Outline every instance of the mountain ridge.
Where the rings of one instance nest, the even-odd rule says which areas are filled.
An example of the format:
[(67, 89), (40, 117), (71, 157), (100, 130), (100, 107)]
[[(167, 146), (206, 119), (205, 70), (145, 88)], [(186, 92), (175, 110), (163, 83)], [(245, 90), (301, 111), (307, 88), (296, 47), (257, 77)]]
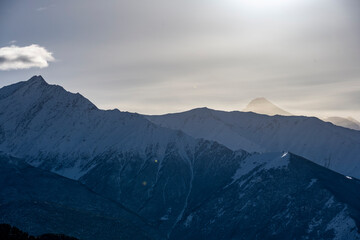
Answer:
[[(61, 214), (76, 217), (77, 222), (91, 226), (96, 232), (101, 229), (88, 221), (86, 214), (76, 213), (43, 202), (39, 205), (27, 201), (23, 204), (24, 197), (34, 195), (52, 201), (63, 201), (77, 208), (94, 208), (102, 211), (104, 207), (78, 193), (78, 201), (72, 202), (67, 198), (71, 194), (65, 191), (55, 191), (62, 188), (46, 186), (48, 176), (58, 179), (55, 186), (64, 181), (71, 183), (67, 189), (73, 189), (80, 184), (113, 204), (119, 204), (154, 227), (157, 231), (149, 237), (164, 236), (168, 239), (245, 239), (260, 234), (262, 239), (286, 236), (292, 239), (344, 239), (348, 236), (353, 239), (358, 239), (357, 227), (360, 217), (358, 180), (344, 176), (283, 150), (270, 153), (252, 153), (227, 147), (216, 141), (195, 138), (178, 129), (162, 127), (148, 120), (149, 116), (117, 111), (104, 111), (96, 108), (79, 94), (72, 94), (61, 88), (43, 83), (41, 79), (0, 89), (0, 124), (0, 150), (11, 155), (15, 155), (31, 165), (33, 181), (26, 180), (27, 174), (19, 170), (19, 178), (3, 166), (0, 176), (15, 182), (19, 192), (28, 191), (25, 195), (12, 193), (13, 198), (8, 197), (8, 182), (2, 181), (5, 185), (0, 191), (8, 204), (1, 204), (1, 215), (15, 225), (26, 225), (30, 220), (24, 217), (31, 215), (35, 205), (37, 219), (45, 219), (47, 214)], [(292, 124), (282, 124), (284, 120), (291, 122), (295, 119), (299, 125), (303, 121), (316, 128), (320, 120), (294, 117), (261, 115), (253, 113), (233, 112), (225, 118), (221, 112), (204, 109), (190, 111), (187, 123), (198, 122), (194, 129), (210, 132), (223, 133), (235, 133), (241, 137), (239, 130), (247, 129), (254, 135), (268, 137), (262, 129), (270, 129), (270, 137), (283, 126), (294, 128)], [(318, 179), (323, 178), (336, 180), (333, 191)], [(243, 139), (254, 147), (261, 147), (262, 141), (256, 142), (244, 134)], [(119, 229), (105, 218), (101, 218), (110, 232)], [(237, 126), (239, 119), (251, 123), (250, 128)], [(112, 216), (117, 213), (106, 208), (106, 216)], [(24, 187), (28, 181), (37, 185), (31, 188)], [(289, 130), (285, 129), (281, 137), (289, 135)], [(344, 196), (343, 202), (338, 199), (339, 194)], [(176, 115), (176, 119), (182, 124), (182, 119)], [(35, 227), (41, 226), (41, 222), (35, 222)], [(215, 125), (208, 124), (210, 118)], [(57, 174), (67, 178), (56, 178)], [(49, 222), (50, 226), (57, 223)]]
[[(50, 85), (45, 82), (42, 77), (34, 77), (27, 81), (16, 85), (15, 92), (13, 86), (2, 88), (0, 92), (1, 99), (0, 106), (0, 140), (5, 138), (9, 141), (0, 141), (0, 150), (10, 153), (21, 158), (36, 159), (36, 162), (29, 162), (35, 166), (41, 166), (47, 169), (54, 166), (47, 166), (46, 158), (58, 158), (62, 163), (56, 168), (73, 167), (77, 164), (83, 169), (89, 159), (118, 149), (124, 151), (141, 151), (145, 154), (146, 148), (150, 145), (156, 145), (158, 150), (159, 158), (163, 155), (168, 143), (180, 140), (180, 145), (196, 141), (181, 132), (159, 127), (138, 114), (134, 113), (122, 112), (118, 110), (100, 110), (88, 100), (79, 94), (73, 94), (56, 85)], [(81, 158), (84, 162), (77, 163), (64, 158), (68, 154), (74, 158)], [(28, 142), (28, 144), (16, 145), (9, 143), (19, 141)], [(61, 142), (47, 141), (50, 136)], [(81, 177), (81, 171), (72, 176), (76, 178)], [(24, 112), (18, 116), (17, 112)], [(64, 129), (61, 133), (58, 129)], [(12, 90), (10, 95), (8, 90)]]
[(185, 112), (161, 115), (145, 115), (148, 119), (161, 126), (183, 131), (188, 134), (196, 138), (202, 138), (216, 141), (228, 147), (233, 150), (242, 149), (250, 152), (289, 151), (312, 160), (321, 165), (349, 176), (360, 177), (360, 133), (357, 131), (333, 125), (334, 124), (324, 122), (319, 119), (314, 117), (296, 116), (271, 116), (248, 112), (243, 112), (235, 111), (229, 112), (209, 109), (205, 112), (194, 109)]
[(329, 117), (322, 120), (333, 123), (335, 125), (351, 129), (356, 130), (360, 130), (360, 122), (350, 117), (345, 118), (341, 117)]

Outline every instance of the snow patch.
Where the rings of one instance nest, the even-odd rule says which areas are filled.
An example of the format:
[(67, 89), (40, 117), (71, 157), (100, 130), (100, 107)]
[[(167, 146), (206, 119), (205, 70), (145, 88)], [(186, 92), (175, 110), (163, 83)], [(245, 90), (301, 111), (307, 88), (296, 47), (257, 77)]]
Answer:
[(333, 230), (335, 235), (333, 239), (334, 240), (340, 240), (347, 239), (358, 240), (360, 239), (360, 235), (357, 231), (357, 228), (355, 223), (353, 219), (348, 216), (347, 211), (347, 207), (345, 207), (342, 211), (335, 216), (327, 226), (326, 230)]
[(77, 161), (74, 165), (74, 166), (67, 168), (54, 169), (51, 171), (57, 174), (74, 180), (78, 180), (79, 179), (93, 168), (95, 165), (92, 166), (85, 170), (83, 166), (80, 163), (80, 161)]
[(259, 168), (259, 172), (261, 170), (280, 169), (285, 168), (289, 165), (290, 154), (286, 153), (273, 153), (255, 154), (251, 155), (243, 160), (240, 166), (236, 171), (232, 178), (232, 182), (226, 186), (226, 187), (230, 185), (239, 179), (243, 176), (249, 173), (254, 170), (254, 169)]
[(286, 152), (285, 154), (284, 152), (280, 158), (277, 156), (274, 158), (268, 161), (266, 165), (265, 164), (264, 169), (268, 169), (266, 170), (273, 169), (286, 168), (288, 166), (289, 162), (289, 154)]
[(325, 207), (328, 208), (332, 206), (335, 202), (334, 200), (334, 196), (330, 196), (332, 197), (330, 198), (329, 199), (325, 204)]
[(186, 219), (184, 223), (185, 227), (189, 227), (193, 219), (193, 214), (190, 214)]
[(172, 210), (172, 208), (168, 208), (168, 209), (165, 215), (160, 218), (161, 221), (165, 221), (169, 220), (169, 215), (171, 214)]
[(317, 179), (311, 179), (311, 181), (310, 182), (306, 188), (307, 189), (309, 189), (312, 185), (313, 187), (313, 184), (317, 182)]
[(317, 219), (313, 218), (309, 224), (308, 228), (307, 233), (311, 233), (314, 229), (315, 228), (318, 226), (320, 226), (322, 222), (322, 219), (315, 220)]
[(225, 211), (223, 208), (220, 208), (217, 213), (217, 217), (220, 217), (224, 215)]

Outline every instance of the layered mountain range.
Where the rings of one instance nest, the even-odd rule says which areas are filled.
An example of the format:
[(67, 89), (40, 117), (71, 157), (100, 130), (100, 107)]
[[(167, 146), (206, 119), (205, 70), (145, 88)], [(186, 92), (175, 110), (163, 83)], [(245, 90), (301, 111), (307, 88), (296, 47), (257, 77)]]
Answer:
[[(251, 101), (250, 102), (243, 111), (247, 112), (251, 112), (268, 115), (272, 116), (276, 115), (289, 116), (294, 115), (277, 106), (265, 98), (261, 97), (260, 98), (256, 98)], [(343, 117), (333, 116), (335, 117), (330, 117), (322, 118), (323, 121), (332, 123), (335, 125), (355, 130), (360, 130), (360, 122), (355, 119), (351, 117)]]
[(251, 152), (262, 152), (289, 151), (309, 159), (321, 165), (343, 174), (360, 178), (360, 132), (353, 130), (337, 126), (313, 117), (297, 116), (271, 116), (247, 112), (241, 112), (237, 111), (231, 112), (219, 111), (206, 108), (200, 108), (191, 110), (186, 112), (156, 116), (147, 116), (148, 119), (161, 126), (183, 131), (188, 134), (196, 138), (202, 138), (216, 141), (228, 147), (232, 150), (241, 149)]
[(355, 119), (351, 117), (344, 118), (342, 117), (327, 117), (329, 118), (325, 118), (324, 121), (330, 122), (336, 125), (352, 129), (356, 130), (360, 130), (360, 122)]
[(359, 138), (357, 131), (337, 127), (314, 118), (302, 118), (290, 116), (268, 116), (252, 113), (228, 113), (199, 108), (186, 113), (162, 116), (147, 116), (115, 110), (107, 111), (101, 110), (81, 95), (68, 92), (59, 86), (47, 84), (41, 76), (35, 76), (29, 80), (0, 89), (0, 180), (0, 221), (22, 228), (34, 236), (49, 232), (62, 233), (83, 239), (359, 239), (360, 213), (360, 185), (357, 179), (359, 168), (359, 161), (355, 156), (358, 150)]

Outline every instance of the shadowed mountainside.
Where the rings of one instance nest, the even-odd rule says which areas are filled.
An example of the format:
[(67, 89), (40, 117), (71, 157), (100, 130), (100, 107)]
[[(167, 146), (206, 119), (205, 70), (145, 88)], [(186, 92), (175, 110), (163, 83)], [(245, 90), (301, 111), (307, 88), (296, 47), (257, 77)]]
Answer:
[[(248, 239), (250, 235), (254, 239), (359, 239), (359, 186), (358, 181), (334, 172), (295, 155), (278, 150), (274, 153), (252, 154), (242, 150), (233, 150), (213, 141), (196, 139), (181, 131), (159, 126), (140, 115), (115, 110), (107, 111), (97, 109), (90, 101), (78, 94), (69, 93), (59, 86), (49, 85), (38, 75), (28, 81), (15, 84), (0, 89), (0, 150), (24, 160), (4, 155), (1, 162), (0, 215), (3, 221), (20, 227), (28, 232), (60, 232), (83, 239)], [(277, 144), (276, 139), (285, 142), (274, 147), (286, 149), (308, 139), (308, 147), (302, 145), (294, 150), (308, 149), (322, 158), (327, 150), (320, 147), (315, 153), (315, 141), (327, 137), (335, 143), (345, 133), (348, 139), (344, 143), (329, 150), (346, 160), (355, 152), (344, 152), (348, 145), (357, 146), (355, 131), (339, 132), (329, 123), (324, 123), (314, 118), (305, 118), (278, 116), (273, 117), (251, 113), (228, 113), (204, 109), (187, 112), (185, 124), (202, 132), (215, 133), (250, 133), (238, 139), (231, 139), (237, 144), (246, 143), (254, 147), (264, 147), (270, 140)], [(173, 114), (165, 118), (168, 123), (185, 121), (182, 114)], [(316, 129), (321, 137), (314, 140), (306, 134), (313, 134)], [(328, 167), (336, 166), (332, 158)], [(321, 135), (325, 130), (330, 130), (325, 137)], [(249, 124), (243, 127), (238, 122)], [(148, 117), (154, 122), (156, 117)], [(350, 163), (357, 166), (355, 160)], [(67, 179), (56, 174), (71, 178)]]

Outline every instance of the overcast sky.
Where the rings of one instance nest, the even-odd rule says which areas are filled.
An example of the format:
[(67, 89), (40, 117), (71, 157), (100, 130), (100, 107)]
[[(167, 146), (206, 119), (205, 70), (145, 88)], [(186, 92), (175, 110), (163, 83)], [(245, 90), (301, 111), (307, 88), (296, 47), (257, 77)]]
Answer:
[(265, 97), (291, 113), (322, 116), (352, 116), (360, 120), (360, 0), (354, 0), (127, 0), (90, 1), (86, 0), (0, 0), (0, 86), (28, 79), (33, 75), (41, 74), (47, 82), (60, 85), (73, 92), (79, 92), (101, 108), (152, 114), (183, 111), (202, 106), (225, 110), (242, 110), (252, 98)]

